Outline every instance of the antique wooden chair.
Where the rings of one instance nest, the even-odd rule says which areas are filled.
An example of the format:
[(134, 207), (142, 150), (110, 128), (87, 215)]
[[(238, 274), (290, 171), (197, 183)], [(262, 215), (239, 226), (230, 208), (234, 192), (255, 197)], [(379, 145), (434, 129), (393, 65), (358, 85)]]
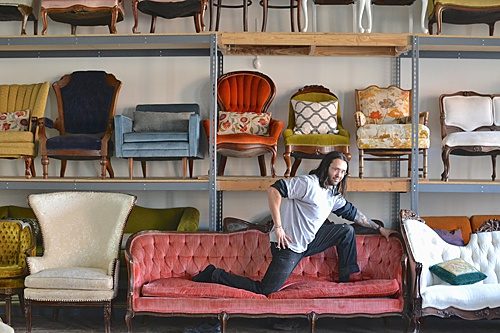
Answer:
[(205, 26), (204, 21), (204, 15), (207, 5), (208, 0), (185, 0), (181, 1), (163, 0), (157, 0), (153, 1), (149, 0), (132, 0), (132, 5), (134, 20), (133, 33), (138, 33), (138, 11), (151, 16), (151, 20), (150, 33), (154, 33), (156, 28), (156, 18), (161, 17), (167, 19), (186, 17), (193, 17), (196, 32), (200, 32), (204, 30)]
[(25, 166), (25, 177), (30, 178), (36, 175), (33, 159), (36, 157), (38, 148), (38, 119), (44, 116), (50, 86), (48, 82), (28, 84), (19, 85), (15, 84), (9, 85), (0, 85), (0, 122), (1, 126), (0, 135), (0, 158), (13, 159), (23, 158)]
[[(303, 87), (293, 94), (289, 103), (289, 113), (287, 129), (283, 133), (285, 148), (284, 159), (287, 167), (284, 177), (295, 176), (302, 159), (321, 159), (327, 154), (332, 151), (338, 151), (344, 153), (350, 160), (349, 146), (350, 142), (350, 134), (342, 125), (341, 110), (337, 96), (328, 89), (322, 86), (316, 85)], [(291, 165), (291, 157), (295, 159), (292, 167)]]
[(21, 35), (25, 35), (26, 31), (27, 21), (33, 21), (34, 35), (37, 35), (38, 31), (38, 24), (39, 0), (0, 0), (0, 21), (21, 21)]
[[(364, 161), (408, 161), (408, 176), (410, 176), (411, 164), (412, 131), (411, 116), (411, 90), (404, 90), (395, 86), (384, 88), (372, 85), (364, 89), (355, 91), (356, 110), (355, 117), (357, 130), (356, 135), (356, 141), (359, 153), (359, 177), (364, 178)], [(423, 155), (423, 162), (422, 166), (423, 178), (427, 178), (427, 151), (430, 145), (430, 132), (427, 126), (428, 112), (419, 112), (418, 139), (419, 154)], [(368, 159), (365, 154), (375, 156)]]
[[(275, 96), (275, 85), (271, 78), (261, 72), (247, 71), (236, 71), (227, 73), (219, 77), (217, 85), (218, 102), (220, 109), (218, 116), (218, 133), (216, 134), (217, 152), (220, 156), (217, 174), (223, 176), (227, 157), (253, 157), (258, 156), (261, 176), (266, 176), (265, 158), (264, 154), (271, 153), (271, 176), (275, 176), (275, 163), (277, 152), (277, 143), (284, 125), (282, 121), (272, 119), (270, 115), (266, 112)], [(210, 120), (204, 120), (203, 124), (207, 137), (210, 132)]]
[(102, 307), (104, 311), (105, 333), (111, 333), (111, 304), (118, 291), (119, 252), (125, 224), (136, 200), (135, 196), (119, 193), (91, 192), (57, 192), (53, 193), (33, 194), (28, 197), (29, 204), (33, 210), (41, 226), (45, 250), (42, 257), (28, 257), (29, 274), (25, 280), (25, 310), (27, 333), (31, 332), (32, 322), (32, 305)]
[[(48, 118), (42, 118), (39, 122), (41, 163), (43, 167), (43, 177), (48, 178), (49, 157), (61, 160), (60, 177), (64, 177), (67, 164), (67, 160), (100, 160), (101, 168), (101, 178), (105, 178), (107, 171), (112, 178), (114, 175), (110, 160), (112, 145), (113, 122), (118, 94), (122, 83), (114, 75), (101, 71), (77, 71), (64, 76), (52, 85), (57, 99), (58, 111), (58, 117), (54, 122)], [(59, 132), (58, 136), (47, 138), (46, 128), (56, 128)]]
[(108, 26), (110, 33), (117, 34), (116, 24), (124, 19), (124, 9), (122, 0), (95, 0), (91, 1), (71, 0), (41, 0), (41, 14), (43, 25), (42, 34), (47, 33), (48, 21), (48, 16), (54, 21), (71, 25), (71, 34), (76, 34), (76, 26)]

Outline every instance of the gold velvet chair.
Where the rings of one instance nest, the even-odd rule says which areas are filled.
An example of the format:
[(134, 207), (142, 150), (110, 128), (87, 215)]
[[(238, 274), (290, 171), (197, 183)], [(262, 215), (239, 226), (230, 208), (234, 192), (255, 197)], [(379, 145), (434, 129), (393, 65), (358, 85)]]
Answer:
[(11, 322), (11, 303), (13, 295), (18, 295), (22, 308), (24, 300), (23, 294), (24, 288), (24, 281), (25, 277), (28, 273), (26, 262), (26, 257), (35, 255), (35, 239), (30, 227), (27, 225), (23, 225), (21, 221), (11, 220), (0, 220), (0, 299), (5, 299), (6, 309), (6, 321), (9, 326)]
[[(216, 136), (217, 152), (220, 156), (217, 174), (223, 176), (227, 157), (253, 157), (258, 156), (261, 176), (266, 176), (265, 158), (264, 154), (271, 153), (271, 176), (275, 176), (275, 164), (277, 152), (277, 142), (284, 126), (283, 122), (272, 118), (267, 111), (275, 95), (275, 85), (271, 78), (262, 73), (251, 71), (237, 71), (227, 73), (219, 77), (217, 85), (218, 102), (220, 110), (218, 116), (218, 132)], [(210, 120), (204, 120), (203, 124), (207, 137), (210, 132)]]
[[(337, 96), (328, 89), (319, 85), (312, 85), (301, 88), (291, 96), (289, 104), (289, 113), (287, 129), (283, 133), (285, 148), (284, 159), (287, 167), (284, 177), (295, 176), (302, 159), (320, 159), (330, 152), (337, 151), (344, 153), (349, 160), (351, 156), (349, 152), (350, 136), (349, 132), (343, 127), (342, 123), (341, 110)], [(291, 163), (291, 157), (295, 159), (292, 167)]]
[(42, 35), (47, 32), (48, 22), (48, 16), (54, 21), (71, 25), (71, 34), (75, 35), (77, 26), (108, 26), (110, 33), (117, 34), (116, 24), (124, 19), (124, 9), (122, 0), (93, 0), (89, 1), (73, 0), (41, 0), (41, 15), (43, 24)]
[[(359, 153), (359, 177), (364, 178), (364, 161), (408, 161), (408, 177), (410, 176), (411, 164), (411, 149), (412, 145), (411, 134), (411, 90), (404, 90), (396, 86), (391, 86), (384, 88), (372, 85), (364, 89), (355, 91), (356, 110), (355, 119), (357, 129), (356, 134), (356, 141)], [(419, 154), (423, 156), (422, 168), (423, 178), (427, 178), (427, 151), (430, 145), (430, 132), (427, 126), (428, 112), (419, 112), (418, 137)], [(365, 154), (374, 156), (366, 158)]]
[(0, 21), (21, 21), (21, 35), (25, 35), (26, 31), (27, 21), (33, 21), (34, 35), (37, 35), (38, 31), (38, 24), (39, 0), (0, 0)]
[[(105, 178), (107, 171), (112, 179), (114, 175), (110, 159), (112, 148), (113, 122), (118, 95), (122, 83), (112, 74), (101, 71), (77, 71), (64, 76), (52, 85), (57, 99), (58, 115), (54, 123), (50, 118), (43, 118), (39, 123), (41, 163), (43, 168), (43, 177), (48, 178), (49, 157), (61, 160), (60, 177), (64, 177), (68, 160), (99, 160), (101, 167), (101, 178)], [(48, 138), (46, 128), (54, 128), (59, 131), (59, 135)]]
[(40, 118), (44, 117), (49, 89), (49, 82), (32, 84), (24, 84), (0, 85), (0, 158), (13, 159), (23, 158), (25, 163), (25, 173), (26, 179), (36, 175), (33, 159), (37, 156), (38, 136), (37, 125)]
[(45, 250), (42, 257), (28, 257), (29, 274), (25, 280), (25, 309), (27, 332), (31, 332), (32, 320), (32, 305), (102, 307), (104, 311), (105, 332), (110, 333), (112, 301), (117, 296), (118, 286), (119, 256), (120, 244), (127, 219), (136, 200), (135, 196), (119, 193), (91, 192), (57, 192), (53, 193), (32, 194), (27, 199), (41, 226)]

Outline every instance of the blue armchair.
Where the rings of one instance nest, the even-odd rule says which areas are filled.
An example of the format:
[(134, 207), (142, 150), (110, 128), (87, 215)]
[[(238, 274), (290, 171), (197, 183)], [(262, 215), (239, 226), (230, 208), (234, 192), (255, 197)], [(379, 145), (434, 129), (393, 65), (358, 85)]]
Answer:
[(188, 160), (189, 162), (189, 174), (192, 179), (194, 159), (203, 157), (199, 149), (200, 131), (200, 115), (198, 104), (145, 104), (137, 106), (132, 118), (122, 115), (115, 116), (115, 149), (116, 157), (128, 158), (129, 166), (129, 178), (133, 178), (133, 163), (135, 159), (141, 161), (143, 177), (146, 177), (146, 162), (154, 160), (176, 160), (181, 159), (183, 163), (183, 177), (186, 177)]

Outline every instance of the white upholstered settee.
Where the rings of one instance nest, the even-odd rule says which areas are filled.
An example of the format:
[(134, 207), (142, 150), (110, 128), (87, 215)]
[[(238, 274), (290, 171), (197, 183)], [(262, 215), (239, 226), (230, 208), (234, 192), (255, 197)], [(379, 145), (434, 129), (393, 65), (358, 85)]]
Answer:
[[(469, 242), (466, 246), (459, 246), (448, 244), (415, 213), (408, 210), (401, 210), (401, 229), (407, 248), (409, 261), (410, 315), (413, 332), (420, 332), (422, 316), (436, 316), (445, 318), (455, 316), (468, 320), (500, 318), (500, 255), (500, 231), (487, 231), (473, 233)], [(486, 279), (473, 284), (461, 285), (451, 285), (441, 280), (430, 271), (429, 266), (456, 258), (461, 258), (486, 275)], [(489, 221), (478, 230), (500, 230), (498, 222), (493, 223)]]

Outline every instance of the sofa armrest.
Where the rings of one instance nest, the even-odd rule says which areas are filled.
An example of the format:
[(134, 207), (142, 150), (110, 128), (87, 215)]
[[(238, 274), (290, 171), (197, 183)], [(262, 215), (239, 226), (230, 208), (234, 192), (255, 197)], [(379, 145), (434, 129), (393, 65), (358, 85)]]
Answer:
[(189, 122), (188, 135), (189, 139), (189, 156), (192, 157), (201, 157), (199, 148), (200, 132), (200, 118), (199, 114), (194, 113), (190, 115)]
[(358, 128), (364, 126), (366, 123), (366, 117), (363, 112), (357, 111), (354, 115), (356, 127)]
[(115, 135), (115, 153), (117, 157), (123, 157), (122, 147), (124, 142), (123, 137), (125, 133), (132, 132), (132, 127), (133, 123), (132, 119), (126, 116), (122, 115), (116, 115), (114, 119)]
[(179, 222), (177, 229), (177, 231), (182, 232), (195, 232), (198, 230), (200, 213), (196, 208), (190, 207), (186, 207), (184, 210)]

